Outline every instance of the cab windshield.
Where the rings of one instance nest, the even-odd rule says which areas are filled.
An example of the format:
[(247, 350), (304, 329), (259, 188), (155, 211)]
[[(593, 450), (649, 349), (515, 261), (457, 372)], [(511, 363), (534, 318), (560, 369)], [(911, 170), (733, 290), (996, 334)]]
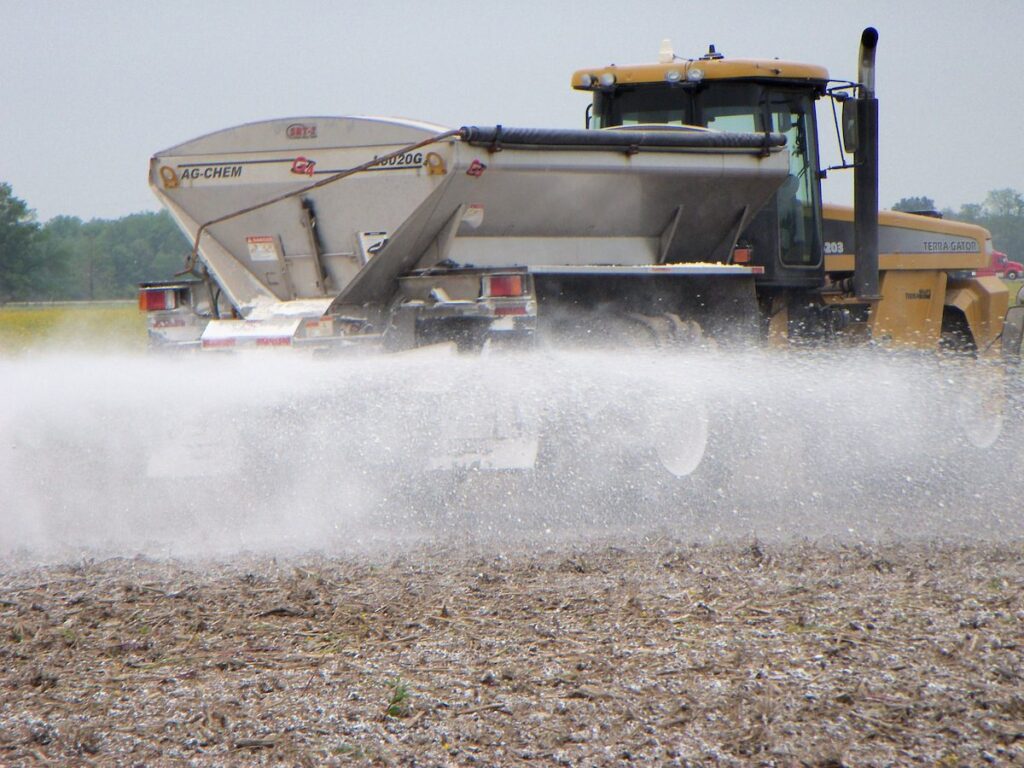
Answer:
[(659, 84), (620, 87), (612, 92), (594, 92), (592, 127), (599, 128), (649, 124), (690, 125), (731, 132), (777, 132), (786, 136), (790, 157), (789, 175), (777, 194), (780, 260), (788, 267), (818, 267), (821, 263), (818, 178), (816, 172), (818, 152), (816, 142), (812, 94), (805, 88), (750, 82), (718, 82), (711, 80), (694, 87)]

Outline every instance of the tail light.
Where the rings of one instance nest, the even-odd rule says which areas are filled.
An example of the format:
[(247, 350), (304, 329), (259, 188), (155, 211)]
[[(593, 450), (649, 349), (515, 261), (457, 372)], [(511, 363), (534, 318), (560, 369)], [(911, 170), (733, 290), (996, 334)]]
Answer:
[(518, 297), (523, 295), (523, 282), (522, 275), (514, 274), (510, 275), (489, 275), (484, 278), (484, 292), (486, 296), (499, 298)]
[(176, 291), (167, 289), (140, 289), (138, 297), (138, 306), (140, 311), (147, 312), (177, 309), (178, 304)]

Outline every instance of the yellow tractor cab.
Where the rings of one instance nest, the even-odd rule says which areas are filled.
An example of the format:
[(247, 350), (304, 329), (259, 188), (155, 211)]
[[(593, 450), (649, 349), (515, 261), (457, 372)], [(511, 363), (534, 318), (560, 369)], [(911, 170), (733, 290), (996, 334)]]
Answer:
[[(758, 211), (749, 211), (738, 225), (735, 254), (762, 271), (756, 278), (758, 301), (770, 324), (770, 332), (784, 337), (829, 335), (847, 328), (872, 339), (928, 347), (955, 331), (976, 349), (991, 348), (1001, 331), (1007, 291), (995, 278), (973, 278), (974, 271), (987, 264), (987, 232), (978, 226), (889, 211), (878, 214), (878, 103), (874, 93), (874, 54), (878, 32), (868, 28), (862, 37), (857, 82), (834, 81), (822, 66), (779, 60), (727, 59), (712, 46), (700, 59), (680, 59), (664, 40), (657, 63), (580, 69), (572, 75), (572, 88), (593, 94), (587, 113), (587, 128), (692, 127), (727, 132), (784, 136), (789, 156), (789, 173), (772, 198)], [(843, 108), (834, 112), (839, 143), (854, 159), (837, 167), (853, 169), (854, 208), (822, 205), (820, 180), (827, 172), (820, 163), (816, 103), (826, 95)]]
[(588, 110), (588, 127), (599, 129), (626, 126), (694, 126), (721, 131), (748, 133), (775, 133), (785, 135), (790, 155), (790, 175), (774, 198), (747, 223), (743, 239), (753, 262), (766, 270), (758, 282), (765, 287), (772, 285), (818, 287), (822, 282), (821, 205), (815, 101), (829, 90), (829, 75), (824, 67), (775, 60), (727, 59), (711, 46), (707, 54), (696, 60), (679, 60), (666, 42), (662, 44), (658, 63), (581, 69), (572, 75), (572, 88), (593, 93), (593, 100)]

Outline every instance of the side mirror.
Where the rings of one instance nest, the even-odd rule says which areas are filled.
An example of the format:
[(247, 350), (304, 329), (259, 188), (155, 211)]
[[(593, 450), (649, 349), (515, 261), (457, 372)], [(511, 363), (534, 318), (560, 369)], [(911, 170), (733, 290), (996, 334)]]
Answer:
[(857, 111), (858, 99), (848, 99), (842, 102), (842, 136), (844, 148), (848, 154), (854, 154), (857, 150)]
[(1022, 343), (1024, 339), (1024, 305), (1018, 305), (1009, 308), (1005, 316), (1002, 334), (1002, 354), (1004, 358), (1020, 358)]

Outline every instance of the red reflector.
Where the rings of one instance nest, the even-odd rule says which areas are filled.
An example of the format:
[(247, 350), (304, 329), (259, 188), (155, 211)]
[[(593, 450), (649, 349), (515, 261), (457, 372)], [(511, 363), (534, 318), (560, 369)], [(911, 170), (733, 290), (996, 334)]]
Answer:
[(747, 248), (736, 248), (733, 252), (733, 259), (734, 263), (741, 264), (749, 263), (751, 259), (751, 249)]
[(139, 291), (138, 300), (138, 306), (141, 311), (155, 311), (175, 309), (177, 305), (175, 292), (173, 290), (153, 289), (144, 289)]
[(256, 338), (256, 346), (287, 346), (291, 344), (291, 337), (264, 337), (262, 338)]
[(233, 338), (223, 338), (221, 339), (214, 339), (202, 340), (202, 348), (223, 348), (235, 346), (236, 340)]
[(492, 297), (517, 297), (523, 294), (522, 275), (496, 275), (487, 277), (488, 287), (488, 295)]
[(527, 308), (522, 305), (517, 305), (515, 306), (506, 306), (502, 307), (500, 306), (495, 308), (495, 315), (499, 316), (520, 315), (527, 315)]

